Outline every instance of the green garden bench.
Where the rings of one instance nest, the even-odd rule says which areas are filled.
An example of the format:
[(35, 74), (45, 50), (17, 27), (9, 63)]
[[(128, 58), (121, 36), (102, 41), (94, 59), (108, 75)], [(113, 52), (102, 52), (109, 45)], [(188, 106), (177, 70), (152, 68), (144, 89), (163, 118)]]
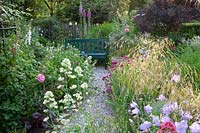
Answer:
[(101, 59), (105, 62), (104, 63), (105, 68), (107, 68), (108, 56), (107, 45), (108, 39), (65, 39), (64, 43), (65, 45), (65, 49), (67, 49), (67, 46), (70, 45), (73, 47), (74, 47), (80, 50), (80, 56), (92, 56), (93, 59)]

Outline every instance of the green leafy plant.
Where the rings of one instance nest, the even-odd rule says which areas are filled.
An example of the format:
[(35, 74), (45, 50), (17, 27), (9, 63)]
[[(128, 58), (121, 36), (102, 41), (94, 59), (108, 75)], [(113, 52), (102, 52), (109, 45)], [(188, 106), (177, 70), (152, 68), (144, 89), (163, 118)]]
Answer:
[(93, 27), (88, 31), (88, 33), (87, 37), (90, 38), (108, 38), (109, 36), (109, 35), (113, 29), (113, 23), (109, 23), (105, 22), (104, 23)]

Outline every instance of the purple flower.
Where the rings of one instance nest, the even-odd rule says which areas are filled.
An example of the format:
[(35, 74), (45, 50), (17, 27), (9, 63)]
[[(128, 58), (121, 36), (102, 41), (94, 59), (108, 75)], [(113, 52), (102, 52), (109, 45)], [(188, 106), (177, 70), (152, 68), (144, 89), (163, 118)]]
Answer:
[(130, 108), (137, 108), (138, 106), (138, 104), (137, 103), (132, 101), (132, 103), (130, 103)]
[(193, 133), (200, 133), (200, 124), (198, 122), (194, 122), (189, 128), (190, 128), (190, 132)]
[(161, 121), (162, 123), (170, 121), (170, 118), (167, 116), (165, 116), (161, 118)]
[(178, 133), (186, 133), (188, 126), (187, 121), (182, 120), (181, 122), (175, 122), (176, 129)]
[(87, 16), (89, 18), (91, 18), (91, 13), (90, 9), (88, 9)]
[(152, 126), (152, 124), (150, 122), (146, 121), (140, 125), (140, 130), (142, 131), (146, 130)]
[(180, 75), (176, 74), (174, 74), (171, 79), (171, 82), (175, 82), (176, 83), (180, 81)]
[(146, 50), (141, 49), (140, 48), (138, 52), (142, 55), (143, 55), (147, 54)]
[(166, 115), (169, 115), (171, 112), (172, 111), (171, 108), (170, 104), (167, 104), (163, 106), (162, 109), (162, 113)]
[(83, 8), (81, 4), (79, 7), (79, 13), (81, 16), (83, 12)]
[(140, 111), (138, 110), (140, 109), (136, 108), (132, 110), (131, 113), (133, 115), (138, 115)]
[(178, 115), (182, 117), (184, 113), (184, 111), (182, 109), (178, 111)]
[(158, 98), (158, 100), (163, 101), (167, 100), (166, 99), (164, 95), (162, 93)]
[(182, 119), (185, 120), (192, 119), (192, 115), (191, 117), (190, 112), (186, 111), (186, 112), (182, 114)]
[(154, 116), (153, 114), (152, 118), (155, 125), (156, 126), (160, 126), (160, 121), (158, 116)]
[(144, 111), (147, 113), (151, 113), (152, 111), (152, 107), (149, 105), (148, 105), (144, 107)]

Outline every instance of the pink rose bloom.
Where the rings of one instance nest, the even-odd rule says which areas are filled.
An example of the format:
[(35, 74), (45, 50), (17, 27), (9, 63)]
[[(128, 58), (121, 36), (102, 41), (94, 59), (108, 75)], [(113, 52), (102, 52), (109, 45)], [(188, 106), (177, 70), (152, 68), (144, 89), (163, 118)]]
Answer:
[(42, 74), (38, 74), (37, 76), (37, 80), (42, 83), (43, 82), (45, 81), (45, 76)]
[(175, 124), (170, 121), (169, 121), (162, 123), (160, 126), (160, 130), (157, 131), (157, 133), (179, 133), (176, 131), (176, 127)]
[(125, 27), (125, 30), (123, 30), (127, 33), (130, 31), (129, 28), (130, 27)]

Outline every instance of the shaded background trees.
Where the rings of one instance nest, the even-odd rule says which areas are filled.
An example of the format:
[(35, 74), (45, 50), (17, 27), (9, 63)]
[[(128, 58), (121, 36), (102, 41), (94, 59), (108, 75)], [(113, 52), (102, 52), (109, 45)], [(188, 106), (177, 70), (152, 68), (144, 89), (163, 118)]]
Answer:
[(135, 15), (134, 20), (137, 24), (138, 25), (141, 32), (149, 32), (158, 34), (163, 35), (167, 34), (169, 32), (175, 32), (179, 30), (182, 23), (186, 22), (190, 22), (190, 21), (199, 19), (199, 15), (200, 11), (196, 4), (197, 4), (197, 1), (193, 0), (194, 1), (178, 0), (173, 1), (167, 0), (155, 0), (151, 5), (143, 9), (138, 11), (138, 16), (136, 16)]

